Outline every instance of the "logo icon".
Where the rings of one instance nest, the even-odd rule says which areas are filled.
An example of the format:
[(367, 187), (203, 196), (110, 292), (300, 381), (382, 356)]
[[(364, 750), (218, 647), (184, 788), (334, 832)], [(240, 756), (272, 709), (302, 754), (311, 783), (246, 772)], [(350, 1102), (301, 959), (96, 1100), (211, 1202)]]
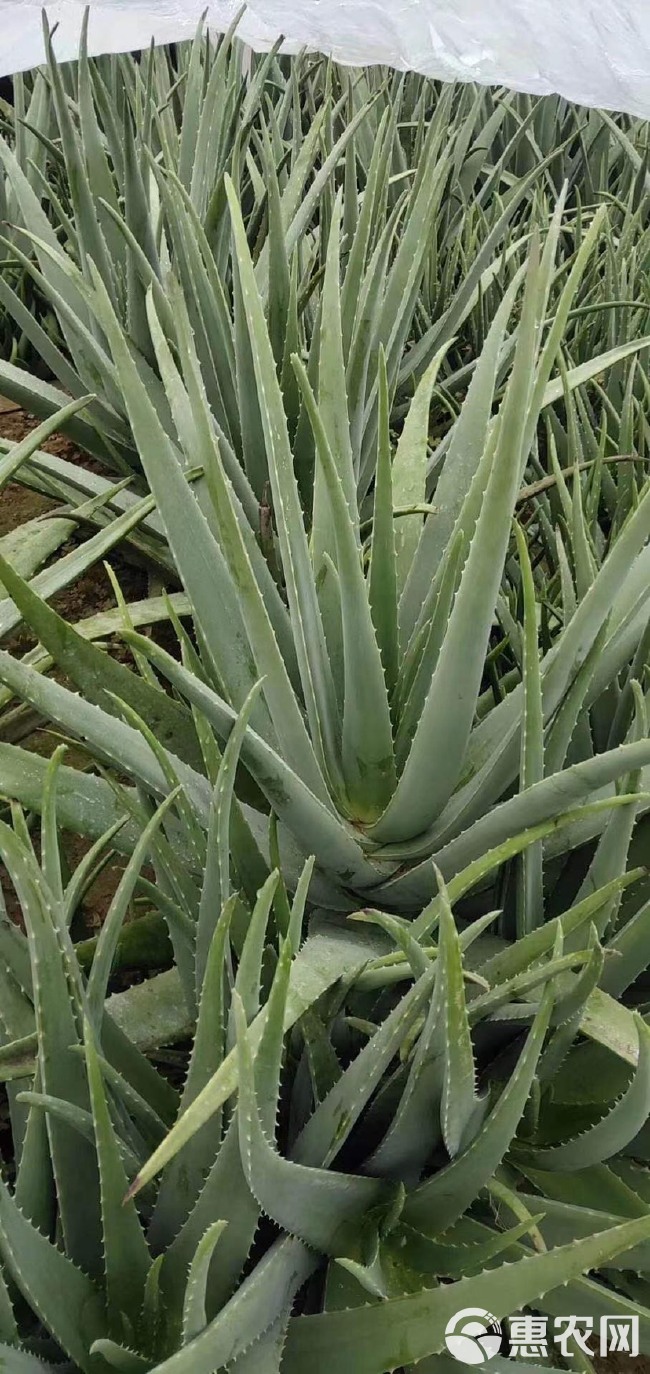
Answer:
[(455, 1359), (466, 1364), (479, 1365), (491, 1359), (499, 1353), (502, 1342), (502, 1328), (497, 1319), (482, 1308), (467, 1308), (459, 1311), (451, 1318), (446, 1327), (445, 1338), (447, 1349)]

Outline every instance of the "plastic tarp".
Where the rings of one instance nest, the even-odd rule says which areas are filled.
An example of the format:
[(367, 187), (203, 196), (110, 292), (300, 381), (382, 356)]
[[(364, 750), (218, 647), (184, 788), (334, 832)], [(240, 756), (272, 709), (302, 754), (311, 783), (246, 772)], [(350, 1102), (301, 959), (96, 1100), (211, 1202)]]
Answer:
[[(447, 80), (473, 81), (541, 94), (557, 92), (574, 101), (650, 117), (650, 0), (250, 0), (239, 27), (240, 37), (256, 49), (268, 48), (282, 34), (290, 51), (302, 47), (327, 53), (346, 65), (381, 63)], [(203, 11), (215, 32), (230, 25), (240, 5), (234, 0), (90, 0), (90, 52), (95, 53), (123, 51), (147, 46), (152, 38), (159, 43), (191, 38)], [(36, 66), (43, 61), (42, 6), (38, 0), (0, 0), (0, 75)], [(58, 0), (45, 6), (51, 24), (57, 23), (56, 50), (61, 60), (76, 57), (85, 0)]]

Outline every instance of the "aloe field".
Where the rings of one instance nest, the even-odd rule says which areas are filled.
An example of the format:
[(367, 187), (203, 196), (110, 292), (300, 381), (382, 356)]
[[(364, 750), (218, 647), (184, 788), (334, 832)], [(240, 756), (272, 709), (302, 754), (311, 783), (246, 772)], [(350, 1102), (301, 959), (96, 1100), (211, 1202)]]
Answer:
[[(0, 103), (0, 1229), (0, 1369), (17, 1374), (445, 1374), (488, 1358), (492, 1374), (598, 1369), (603, 1322), (633, 1322), (640, 1354), (650, 1356), (650, 128), (639, 120), (495, 89), (443, 84), (380, 67), (350, 70), (312, 54), (248, 53), (232, 31), (217, 41), (199, 29), (195, 41), (136, 55), (56, 62), (14, 79)], [(517, 1353), (516, 1320), (554, 1328), (577, 1313), (597, 1335)], [(446, 1338), (456, 1314), (482, 1311), (502, 1340), (455, 1355)]]

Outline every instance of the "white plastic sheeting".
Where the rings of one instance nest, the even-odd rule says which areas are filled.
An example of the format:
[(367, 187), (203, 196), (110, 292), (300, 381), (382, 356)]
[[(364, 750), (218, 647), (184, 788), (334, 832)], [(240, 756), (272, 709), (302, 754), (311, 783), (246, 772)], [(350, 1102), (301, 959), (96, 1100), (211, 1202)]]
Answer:
[[(445, 79), (503, 85), (537, 94), (557, 92), (579, 103), (606, 107), (650, 118), (650, 0), (250, 0), (239, 29), (242, 39), (260, 50), (284, 34), (290, 48), (304, 47), (324, 52), (347, 64), (383, 63)], [(91, 0), (90, 47), (93, 53), (122, 51), (148, 45), (152, 37), (160, 43), (192, 37), (203, 10), (215, 31), (227, 27), (240, 7), (236, 0)], [(38, 65), (43, 59), (40, 0), (0, 0), (0, 75)], [(58, 0), (45, 4), (51, 24), (57, 22), (56, 50), (61, 59), (76, 57), (85, 0)]]

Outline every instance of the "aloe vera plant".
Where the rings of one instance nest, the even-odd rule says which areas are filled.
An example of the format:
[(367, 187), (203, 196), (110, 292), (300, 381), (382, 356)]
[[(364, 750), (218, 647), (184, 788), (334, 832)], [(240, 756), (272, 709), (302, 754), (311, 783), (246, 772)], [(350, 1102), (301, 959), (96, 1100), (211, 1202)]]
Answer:
[[(648, 1029), (637, 1017), (638, 1065), (632, 1072), (610, 1053), (597, 1104), (590, 1100), (578, 1136), (553, 1145), (584, 1051), (569, 1046), (608, 952), (596, 935), (599, 915), (627, 880), (607, 884), (519, 944), (472, 957), (494, 916), (459, 930), (445, 883), (419, 920), (420, 941), (397, 918), (366, 911), (364, 927), (346, 929), (321, 920), (302, 933), (310, 864), (291, 903), (277, 869), (268, 875), (251, 908), (239, 893), (227, 898), (212, 930), (184, 1083), (179, 1087), (158, 1071), (123, 1031), (106, 983), (143, 862), (165, 852), (169, 820), (182, 799), (174, 791), (144, 825), (85, 974), (68, 930), (76, 899), (93, 874), (93, 861), (64, 884), (56, 832), (60, 753), (47, 765), (39, 859), (19, 807), (0, 831), (2, 857), (21, 904), (26, 934), (4, 922), (1, 1073), (8, 1081), (15, 1148), (15, 1179), (0, 1183), (1, 1350), (8, 1369), (54, 1370), (65, 1357), (71, 1369), (210, 1371), (223, 1367), (301, 1370), (311, 1365), (376, 1371), (436, 1364), (448, 1318), (470, 1300), (501, 1316), (524, 1304), (552, 1314), (565, 1291), (581, 1306), (630, 1307), (625, 1272), (647, 1268), (650, 1223), (643, 1169), (619, 1157), (647, 1119), (650, 1097)], [(160, 1181), (124, 1205), (125, 1189), (169, 1123), (234, 1056), (240, 1092), (166, 1167)], [(178, 941), (190, 936), (179, 909), (175, 921)], [(626, 973), (633, 979), (641, 952), (638, 940)], [(644, 1340), (650, 1315), (636, 1295)], [(261, 1214), (275, 1222), (274, 1234), (258, 1230)], [(536, 1081), (535, 1114), (523, 1112)], [(507, 1078), (500, 1066), (515, 1054)]]

